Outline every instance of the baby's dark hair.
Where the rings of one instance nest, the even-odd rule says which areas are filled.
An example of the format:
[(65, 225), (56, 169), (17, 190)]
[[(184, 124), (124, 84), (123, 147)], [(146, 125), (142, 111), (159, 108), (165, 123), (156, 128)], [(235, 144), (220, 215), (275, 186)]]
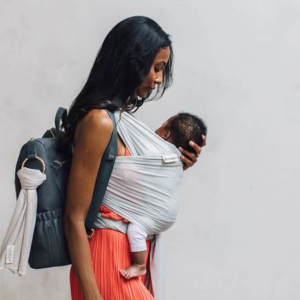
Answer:
[(177, 147), (181, 147), (195, 154), (195, 150), (189, 145), (189, 141), (193, 141), (200, 146), (203, 144), (202, 135), (207, 136), (207, 127), (203, 120), (196, 116), (188, 113), (183, 112), (178, 114), (169, 120), (167, 126), (170, 131), (172, 139), (172, 143)]

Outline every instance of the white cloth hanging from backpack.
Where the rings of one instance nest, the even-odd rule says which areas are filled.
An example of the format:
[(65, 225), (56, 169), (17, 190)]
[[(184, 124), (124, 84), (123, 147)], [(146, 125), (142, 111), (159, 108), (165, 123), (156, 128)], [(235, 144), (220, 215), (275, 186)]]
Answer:
[(31, 169), (24, 167), (17, 172), (22, 188), (19, 194), (12, 217), (0, 250), (0, 270), (5, 268), (13, 272), (16, 272), (20, 275), (26, 275), (27, 267), (36, 220), (37, 206), (37, 194), (36, 190), (46, 179), (46, 175), (39, 170)]
[[(151, 235), (156, 235), (155, 242), (151, 248), (150, 259), (150, 268), (152, 285), (155, 299), (162, 300), (164, 296), (163, 261), (162, 238), (161, 233), (173, 225), (177, 217), (181, 200), (180, 194), (183, 171), (183, 165), (179, 157), (181, 154), (174, 145), (164, 140), (157, 135), (144, 124), (129, 113), (123, 112), (122, 114), (116, 113), (115, 115), (117, 123), (118, 132), (132, 156), (117, 156), (115, 163), (107, 188), (103, 201), (104, 205), (130, 222), (142, 228)], [(124, 232), (124, 224), (103, 218), (99, 214), (95, 225), (99, 228), (109, 228), (116, 229), (120, 227), (119, 231)]]

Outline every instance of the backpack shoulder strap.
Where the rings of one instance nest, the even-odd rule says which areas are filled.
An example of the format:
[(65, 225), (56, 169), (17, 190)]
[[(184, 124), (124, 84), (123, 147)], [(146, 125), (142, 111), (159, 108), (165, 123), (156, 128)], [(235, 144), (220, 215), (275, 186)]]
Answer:
[(116, 157), (117, 149), (117, 128), (115, 118), (113, 113), (107, 110), (107, 114), (108, 113), (113, 122), (113, 130), (111, 138), (105, 151), (102, 158), (99, 170), (97, 176), (94, 189), (92, 201), (87, 215), (85, 222), (86, 229), (88, 234), (93, 227), (103, 199), (110, 177), (112, 172)]

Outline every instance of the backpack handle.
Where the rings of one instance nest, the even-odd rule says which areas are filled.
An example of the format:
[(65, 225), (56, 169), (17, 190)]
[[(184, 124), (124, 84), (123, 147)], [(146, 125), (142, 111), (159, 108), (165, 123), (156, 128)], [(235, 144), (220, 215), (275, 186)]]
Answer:
[(59, 108), (56, 114), (55, 119), (55, 123), (56, 133), (58, 134), (60, 130), (60, 123), (64, 121), (67, 116), (67, 109), (62, 107), (59, 107)]

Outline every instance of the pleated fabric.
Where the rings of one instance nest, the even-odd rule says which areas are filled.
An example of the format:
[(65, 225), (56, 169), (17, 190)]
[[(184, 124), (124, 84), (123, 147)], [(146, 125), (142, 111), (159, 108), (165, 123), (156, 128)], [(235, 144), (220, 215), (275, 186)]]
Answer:
[[(118, 231), (109, 229), (95, 229), (94, 235), (89, 240), (92, 259), (92, 264), (99, 290), (104, 300), (155, 300), (151, 293), (144, 284), (146, 276), (131, 279), (129, 280), (123, 278), (120, 274), (120, 269), (124, 269), (131, 265), (131, 256), (130, 247), (127, 235)], [(71, 267), (70, 276), (70, 283), (72, 300), (85, 300), (80, 287), (76, 272), (73, 267)], [(100, 209), (104, 217), (117, 220), (123, 220), (126, 224), (128, 221), (115, 213), (108, 208), (102, 205)], [(147, 241), (147, 258), (149, 253), (150, 243), (151, 242)], [(127, 148), (126, 148), (125, 156), (131, 156)]]
[[(129, 280), (124, 279), (120, 274), (119, 270), (128, 267), (131, 263), (130, 248), (127, 235), (117, 231), (109, 229), (96, 229), (93, 236), (90, 240), (90, 246), (93, 263), (93, 268), (100, 292), (104, 300), (154, 300), (154, 298), (144, 285), (143, 280), (145, 278), (133, 278)], [(71, 292), (72, 300), (84, 300), (77, 277), (76, 273), (72, 267), (71, 269), (70, 276)]]

